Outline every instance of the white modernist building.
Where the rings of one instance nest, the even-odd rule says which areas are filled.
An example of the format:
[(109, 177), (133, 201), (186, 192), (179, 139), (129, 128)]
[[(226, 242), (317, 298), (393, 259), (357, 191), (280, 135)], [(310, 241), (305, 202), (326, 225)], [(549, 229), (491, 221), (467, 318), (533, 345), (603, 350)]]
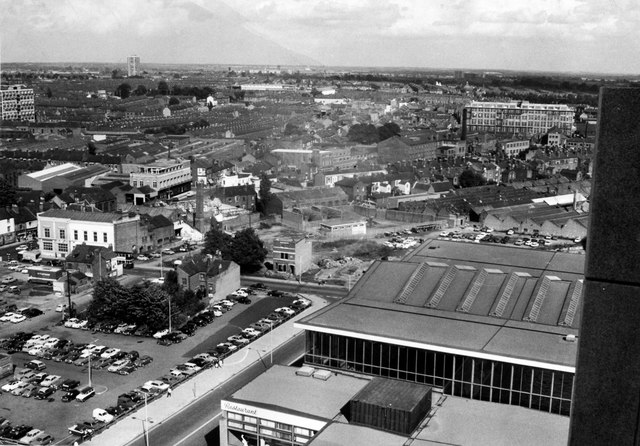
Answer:
[(3, 86), (0, 90), (0, 98), (1, 120), (26, 121), (35, 122), (35, 112), (34, 91), (32, 88), (28, 88), (24, 85), (19, 84), (17, 85)]
[[(140, 219), (139, 215), (130, 216), (126, 214), (72, 211), (59, 209), (52, 209), (38, 214), (38, 244), (44, 260), (58, 260), (65, 259), (70, 252), (78, 245), (84, 244), (109, 248), (115, 251), (118, 246), (118, 225), (137, 227)], [(136, 234), (125, 235), (121, 233), (128, 231), (121, 231), (120, 243), (135, 243), (135, 237), (132, 242), (127, 241)]]
[(466, 108), (466, 125), (469, 132), (512, 133), (529, 134), (544, 133), (554, 126), (561, 130), (571, 131), (575, 110), (565, 104), (537, 104), (526, 101), (498, 102), (484, 102), (472, 101)]

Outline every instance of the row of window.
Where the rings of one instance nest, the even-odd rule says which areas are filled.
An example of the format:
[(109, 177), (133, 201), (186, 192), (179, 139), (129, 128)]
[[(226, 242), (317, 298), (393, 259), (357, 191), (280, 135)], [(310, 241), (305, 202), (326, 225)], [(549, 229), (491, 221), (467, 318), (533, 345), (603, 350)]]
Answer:
[(569, 415), (574, 374), (570, 373), (487, 360), (426, 350), (314, 332), (307, 332), (307, 342), (305, 362), (335, 368), (346, 369), (368, 374), (427, 384), (442, 388), (445, 394), (506, 404), (517, 405), (558, 414)]
[(228, 412), (227, 415), (228, 420), (227, 425), (234, 428), (243, 429), (250, 432), (257, 432), (262, 435), (277, 439), (288, 441), (294, 441), (300, 443), (305, 443), (317, 433), (312, 430), (287, 424), (265, 419), (253, 417), (232, 412)]
[[(51, 228), (43, 228), (44, 235), (42, 236), (45, 238), (51, 238)], [(66, 239), (66, 229), (59, 229), (59, 239)], [(83, 241), (89, 241), (89, 231), (83, 231)], [(93, 231), (93, 241), (97, 243), (99, 239), (98, 232)], [(108, 242), (108, 236), (106, 232), (102, 232), (102, 241), (106, 243)], [(79, 240), (79, 231), (75, 229), (73, 235), (75, 241)]]

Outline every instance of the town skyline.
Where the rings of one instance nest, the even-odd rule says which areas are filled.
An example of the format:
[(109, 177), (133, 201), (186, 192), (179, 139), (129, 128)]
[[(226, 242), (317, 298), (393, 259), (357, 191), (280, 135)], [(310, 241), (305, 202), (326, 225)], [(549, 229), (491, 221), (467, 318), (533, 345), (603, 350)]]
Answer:
[(640, 14), (639, 6), (630, 1), (596, 0), (563, 2), (552, 0), (537, 3), (511, 2), (505, 5), (483, 0), (460, 3), (443, 3), (396, 0), (383, 4), (366, 0), (334, 1), (318, 4), (296, 1), (271, 2), (261, 1), (192, 0), (171, 2), (143, 1), (50, 1), (19, 3), (0, 0), (3, 8), (0, 63), (121, 63), (129, 54), (138, 54), (143, 63), (322, 66), (390, 68), (490, 70), (630, 74), (640, 72), (640, 62), (626, 56), (640, 40), (635, 25)]

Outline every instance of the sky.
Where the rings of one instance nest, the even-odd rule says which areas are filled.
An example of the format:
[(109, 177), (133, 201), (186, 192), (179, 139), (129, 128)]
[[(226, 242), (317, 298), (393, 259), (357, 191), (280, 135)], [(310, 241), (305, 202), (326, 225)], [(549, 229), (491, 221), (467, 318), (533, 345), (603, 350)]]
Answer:
[(0, 62), (124, 62), (127, 55), (138, 54), (143, 63), (181, 63), (281, 65), (314, 65), (368, 67), (401, 67), (610, 73), (635, 74), (640, 72), (640, 2), (635, 0), (246, 0), (0, 0)]

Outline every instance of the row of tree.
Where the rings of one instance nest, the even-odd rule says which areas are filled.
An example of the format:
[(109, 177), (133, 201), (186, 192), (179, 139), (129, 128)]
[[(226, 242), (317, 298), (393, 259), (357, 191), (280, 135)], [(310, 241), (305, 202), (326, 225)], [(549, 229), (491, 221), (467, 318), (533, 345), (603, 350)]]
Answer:
[(268, 252), (263, 243), (252, 228), (247, 228), (236, 232), (235, 236), (230, 235), (218, 228), (212, 228), (206, 235), (203, 253), (219, 256), (226, 260), (231, 260), (239, 265), (242, 273), (250, 273), (260, 270), (263, 266), (264, 261)]
[(125, 287), (112, 278), (103, 279), (96, 283), (93, 294), (93, 298), (88, 308), (88, 318), (91, 323), (110, 321), (117, 323), (127, 323), (147, 326), (149, 330), (157, 331), (168, 327), (170, 313), (172, 327), (178, 328), (186, 322), (189, 316), (193, 315), (205, 308), (204, 295), (203, 291), (196, 293), (190, 290), (183, 290), (178, 284), (176, 271), (169, 271), (165, 277), (165, 283), (161, 286), (144, 282), (131, 288)]

